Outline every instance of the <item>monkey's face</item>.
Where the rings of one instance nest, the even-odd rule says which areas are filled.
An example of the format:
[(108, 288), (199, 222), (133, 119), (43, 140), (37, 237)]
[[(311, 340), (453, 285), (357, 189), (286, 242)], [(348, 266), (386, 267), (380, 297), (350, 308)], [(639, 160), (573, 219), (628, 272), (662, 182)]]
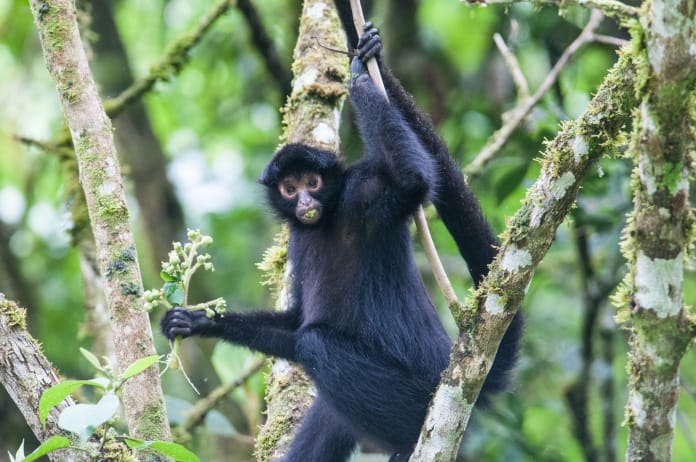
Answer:
[(288, 202), (294, 204), (294, 212), (297, 219), (302, 223), (306, 225), (311, 225), (317, 223), (321, 217), (322, 211), (322, 204), (318, 199), (323, 187), (323, 180), (321, 174), (314, 172), (305, 172), (298, 175), (291, 175), (284, 177), (278, 185), (278, 189), (283, 199)]

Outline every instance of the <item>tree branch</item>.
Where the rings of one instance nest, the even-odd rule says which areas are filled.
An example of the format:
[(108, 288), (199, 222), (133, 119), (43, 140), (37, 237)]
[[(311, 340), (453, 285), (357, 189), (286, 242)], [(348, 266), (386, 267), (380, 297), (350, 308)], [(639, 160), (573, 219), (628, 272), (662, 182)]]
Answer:
[(490, 368), (503, 335), (522, 301), (534, 270), (552, 243), (556, 230), (574, 203), (582, 179), (593, 163), (606, 152), (605, 147), (629, 120), (631, 109), (635, 106), (634, 73), (629, 57), (624, 52), (612, 69), (585, 112), (577, 121), (565, 123), (556, 138), (547, 144), (540, 176), (528, 192), (523, 206), (512, 219), (505, 234), (501, 248), (487, 276), (468, 302), (466, 309), (455, 317), (461, 334), (453, 348), (449, 366), (434, 397), (419, 440), (411, 460), (432, 462), (453, 460), (480, 389)]
[[(614, 17), (618, 19), (625, 19), (636, 18), (639, 14), (639, 9), (615, 0), (536, 0), (534, 1), (543, 4), (554, 5), (560, 8), (567, 8), (573, 6), (583, 6), (601, 11), (608, 16)], [(461, 0), (459, 2), (480, 5), (503, 4), (509, 4), (526, 2), (529, 0)]]
[(262, 369), (266, 362), (266, 358), (257, 361), (240, 376), (229, 382), (221, 385), (212, 390), (209, 394), (195, 403), (190, 410), (187, 411), (185, 420), (179, 426), (176, 430), (176, 434), (185, 434), (189, 433), (204, 421), (206, 415), (224, 399), (235, 389), (243, 384), (250, 378)]
[[(19, 307), (13, 302), (6, 300), (4, 294), (0, 292), (0, 353), (0, 381), (18, 407), (37, 439), (42, 442), (55, 435), (70, 436), (58, 427), (58, 416), (63, 409), (75, 404), (72, 399), (68, 398), (50, 412), (45, 425), (40, 422), (38, 414), (39, 398), (44, 391), (60, 382), (53, 367), (41, 351), (41, 347), (26, 329), (25, 310)], [(56, 461), (75, 461), (86, 462), (92, 460), (86, 452), (66, 449), (51, 453), (50, 458)]]
[(129, 105), (138, 100), (146, 93), (159, 81), (166, 81), (180, 72), (189, 60), (189, 53), (192, 48), (199, 43), (202, 38), (217, 20), (236, 4), (236, 0), (219, 0), (199, 22), (193, 30), (180, 38), (170, 46), (164, 57), (156, 64), (151, 67), (148, 75), (138, 80), (116, 97), (112, 99), (105, 101), (104, 106), (109, 117), (115, 118)]
[(563, 53), (540, 86), (533, 95), (516, 108), (508, 112), (506, 123), (492, 135), (476, 157), (465, 169), (469, 174), (477, 174), (495, 155), (503, 146), (529, 113), (539, 102), (544, 95), (557, 80), (560, 73), (573, 55), (583, 46), (593, 40), (595, 30), (603, 19), (602, 13), (597, 10), (593, 10), (588, 23), (580, 34)]

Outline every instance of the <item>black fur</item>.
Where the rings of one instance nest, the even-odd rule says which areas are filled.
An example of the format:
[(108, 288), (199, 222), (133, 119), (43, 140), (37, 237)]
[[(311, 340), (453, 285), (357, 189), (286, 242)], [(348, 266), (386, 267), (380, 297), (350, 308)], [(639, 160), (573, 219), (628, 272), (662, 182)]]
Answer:
[[(260, 179), (277, 214), (291, 225), (289, 254), (293, 267), (292, 307), (286, 312), (229, 313), (211, 320), (203, 314), (172, 308), (162, 321), (162, 332), (169, 338), (194, 335), (220, 338), (302, 364), (319, 391), (284, 461), (346, 461), (358, 441), (368, 441), (392, 454), (392, 461), (407, 460), (417, 440), (431, 396), (448, 361), (451, 344), (428, 296), (413, 259), (409, 229), (410, 218), (420, 204), (430, 198), (459, 247), (476, 284), (480, 282), (496, 252), (496, 241), (461, 173), (432, 127), (397, 81), (383, 67), (389, 102), (381, 95), (367, 75), (362, 61), (382, 47), (375, 29), (368, 28), (359, 46), (360, 58), (353, 59), (350, 95), (366, 150), (363, 159), (345, 169), (333, 154), (300, 144), (289, 144), (275, 155)], [(318, 196), (324, 211), (318, 223), (303, 225), (294, 215), (293, 205), (279, 195), (277, 185), (284, 176), (309, 170), (323, 174), (324, 187)], [(507, 332), (478, 402), (504, 387), (509, 370), (513, 367), (521, 330), (521, 319), (518, 315)]]

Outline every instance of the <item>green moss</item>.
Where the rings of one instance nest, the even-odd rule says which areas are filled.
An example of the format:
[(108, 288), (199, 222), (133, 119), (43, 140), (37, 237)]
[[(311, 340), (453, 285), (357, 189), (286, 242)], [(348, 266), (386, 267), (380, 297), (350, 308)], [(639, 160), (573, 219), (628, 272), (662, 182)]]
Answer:
[[(140, 438), (147, 440), (164, 441), (165, 437), (161, 430), (167, 425), (164, 415), (164, 409), (162, 405), (151, 404), (145, 408), (135, 425), (136, 428), (133, 430), (133, 434)], [(149, 455), (145, 460), (152, 461), (160, 461), (169, 460), (157, 452), (150, 450), (144, 449), (137, 452)], [(141, 457), (139, 460), (143, 460)]]
[(0, 297), (0, 315), (1, 315), (7, 318), (7, 323), (9, 327), (15, 327), (21, 330), (26, 330), (26, 310), (20, 307), (14, 302), (4, 299), (4, 297)]
[(127, 222), (128, 218), (128, 210), (124, 204), (117, 197), (111, 196), (101, 196), (98, 198), (97, 209), (97, 216), (111, 225)]
[(56, 15), (51, 14), (52, 8), (49, 7), (49, 12), (43, 16), (45, 19), (44, 24), (45, 22), (44, 37), (46, 38), (44, 46), (53, 51), (59, 52), (63, 50), (65, 46), (66, 36), (69, 29), (62, 19), (63, 18)]
[(278, 442), (284, 436), (290, 433), (291, 429), (290, 419), (273, 419), (272, 422), (268, 422), (264, 427), (263, 434), (258, 437), (255, 448), (255, 455), (257, 459), (262, 462), (270, 461), (270, 454), (275, 448)]
[(68, 67), (63, 67), (59, 70), (59, 74), (57, 78), (58, 86), (58, 91), (64, 100), (70, 104), (73, 104), (80, 100), (81, 94), (76, 88), (77, 76), (76, 68), (72, 66), (66, 66)]
[(276, 299), (282, 288), (285, 276), (285, 270), (287, 262), (287, 247), (289, 239), (289, 231), (286, 225), (274, 238), (274, 245), (268, 248), (264, 253), (262, 261), (257, 263), (257, 267), (265, 273), (261, 284), (268, 286)]

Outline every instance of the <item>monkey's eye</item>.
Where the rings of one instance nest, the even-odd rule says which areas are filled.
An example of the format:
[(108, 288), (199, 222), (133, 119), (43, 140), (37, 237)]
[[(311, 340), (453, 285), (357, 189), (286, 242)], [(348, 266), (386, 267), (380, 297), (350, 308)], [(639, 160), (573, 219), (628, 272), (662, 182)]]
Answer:
[(307, 180), (307, 187), (311, 190), (315, 191), (322, 187), (321, 177), (316, 175), (314, 176), (310, 176)]
[(294, 184), (290, 182), (280, 183), (279, 188), (281, 195), (287, 199), (293, 199), (297, 192), (297, 186)]

